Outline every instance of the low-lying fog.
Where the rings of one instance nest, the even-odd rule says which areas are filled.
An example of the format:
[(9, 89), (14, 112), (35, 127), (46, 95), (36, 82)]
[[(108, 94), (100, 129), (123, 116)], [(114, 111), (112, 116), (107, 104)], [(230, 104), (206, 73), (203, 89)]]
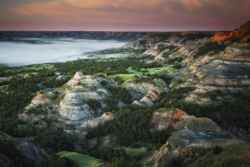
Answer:
[(102, 50), (112, 48), (117, 48), (126, 44), (123, 42), (112, 40), (97, 40), (81, 39), (63, 38), (55, 39), (33, 38), (26, 38), (16, 41), (0, 41), (0, 64), (5, 64), (11, 66), (18, 66), (34, 64), (47, 63), (60, 62), (64, 62), (72, 60), (76, 60), (82, 58), (86, 58), (85, 53), (90, 52)]

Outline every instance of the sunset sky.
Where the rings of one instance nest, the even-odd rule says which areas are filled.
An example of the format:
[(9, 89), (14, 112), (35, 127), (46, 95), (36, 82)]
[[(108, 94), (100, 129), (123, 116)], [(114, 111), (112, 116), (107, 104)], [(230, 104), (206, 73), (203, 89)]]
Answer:
[(250, 0), (0, 0), (0, 30), (97, 30), (136, 31), (165, 31), (188, 30), (215, 30), (232, 29), (250, 19)]

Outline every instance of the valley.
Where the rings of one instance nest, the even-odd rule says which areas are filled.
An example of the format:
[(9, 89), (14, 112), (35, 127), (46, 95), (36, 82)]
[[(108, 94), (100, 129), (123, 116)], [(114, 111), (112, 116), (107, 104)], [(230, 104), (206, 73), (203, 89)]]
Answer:
[(0, 65), (0, 166), (7, 167), (168, 167), (245, 167), (250, 166), (250, 124), (250, 31), (248, 23), (231, 32), (183, 32), (161, 33), (146, 33), (108, 34), (104, 38), (118, 40), (122, 35), (127, 43), (123, 46), (89, 53), (90, 59), (81, 59), (58, 63), (37, 64), (15, 67)]

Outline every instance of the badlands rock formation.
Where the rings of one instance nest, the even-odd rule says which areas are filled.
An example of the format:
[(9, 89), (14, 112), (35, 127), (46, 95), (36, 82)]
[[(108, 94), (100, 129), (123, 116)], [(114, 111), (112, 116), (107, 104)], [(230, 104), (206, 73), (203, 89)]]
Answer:
[(164, 81), (160, 79), (155, 79), (152, 81), (134, 82), (128, 82), (123, 85), (128, 91), (132, 98), (132, 104), (143, 107), (152, 107), (156, 102), (160, 100), (161, 96), (163, 93), (167, 93), (168, 89), (168, 87)]
[[(45, 93), (39, 92), (37, 94), (32, 100), (30, 105), (27, 106), (25, 112), (19, 115), (19, 118), (24, 121), (28, 121), (40, 126), (41, 125), (44, 127), (49, 126), (48, 122), (52, 122), (53, 126), (57, 127), (61, 127), (67, 130), (72, 130), (72, 128), (83, 129), (90, 124), (89, 121), (93, 124), (99, 124), (99, 122), (104, 122), (108, 119), (106, 115), (101, 116), (103, 112), (105, 112), (109, 104), (112, 99), (112, 95), (111, 90), (117, 85), (114, 81), (106, 79), (100, 76), (94, 76), (84, 75), (80, 72), (76, 72), (74, 76), (62, 87)], [(55, 96), (48, 96), (52, 94)]]
[(110, 112), (105, 112), (107, 113), (103, 113), (102, 116), (92, 119), (88, 121), (83, 122), (81, 125), (81, 129), (84, 130), (84, 129), (88, 130), (93, 129), (97, 127), (105, 124), (106, 122), (111, 121), (115, 118), (114, 117), (112, 113)]
[(59, 105), (59, 112), (61, 116), (67, 120), (79, 122), (93, 119), (93, 118), (101, 115), (101, 114), (107, 106), (108, 99), (112, 97), (112, 95), (109, 89), (115, 86), (115, 83), (102, 77), (85, 75), (77, 71), (72, 79), (66, 83), (65, 87), (64, 96)]
[(198, 117), (188, 115), (187, 113), (179, 109), (175, 109), (177, 110), (173, 112), (155, 112), (153, 115), (151, 122), (152, 129), (155, 130), (161, 131), (164, 130), (172, 131), (172, 132), (188, 128), (189, 129), (195, 131), (198, 129), (200, 131), (207, 131), (211, 130), (217, 132), (221, 132), (221, 128), (214, 122), (211, 120), (207, 118), (196, 118)]
[(170, 136), (165, 144), (157, 151), (153, 155), (150, 160), (153, 167), (174, 167), (178, 165), (181, 166), (186, 166), (191, 162), (196, 160), (200, 156), (201, 156), (211, 149), (218, 147), (224, 147), (237, 144), (243, 143), (242, 141), (235, 139), (231, 136), (221, 130), (221, 129), (216, 123), (211, 120), (207, 118), (199, 118), (186, 114), (184, 111), (178, 110), (177, 111), (160, 113), (154, 113), (152, 120), (152, 128), (156, 130), (164, 130), (168, 129)]
[[(182, 87), (188, 86), (194, 90), (186, 98), (186, 102), (193, 102), (201, 104), (212, 104), (221, 101), (221, 98), (229, 100), (234, 94), (246, 94), (249, 92), (250, 84), (249, 76), (250, 70), (249, 71), (250, 53), (249, 42), (244, 39), (250, 36), (249, 22), (232, 32), (227, 32), (230, 34), (237, 34), (237, 38), (239, 38), (242, 42), (236, 42), (230, 38), (226, 42), (222, 41), (218, 42), (212, 39), (217, 36), (216, 34), (211, 38), (209, 35), (191, 34), (181, 35), (183, 34), (170, 35), (163, 40), (159, 41), (151, 39), (152, 40), (146, 40), (151, 37), (145, 37), (145, 42), (143, 44), (146, 49), (144, 53), (146, 62), (162, 64), (176, 64), (183, 68), (179, 72), (178, 78), (181, 78), (186, 81)], [(216, 93), (216, 99), (211, 99), (210, 93), (214, 94), (219, 91), (221, 94)]]
[(30, 108), (36, 107), (40, 105), (46, 105), (50, 103), (49, 97), (46, 95), (47, 94), (41, 91), (40, 91), (38, 92), (37, 92), (35, 96), (32, 98), (31, 103), (28, 107), (27, 105), (27, 109)]
[[(112, 113), (110, 113), (110, 109), (116, 108), (127, 107), (131, 105), (135, 105), (139, 107), (153, 107), (161, 98), (163, 93), (167, 93), (168, 89), (167, 85), (163, 80), (159, 79), (138, 82), (136, 81), (130, 81), (118, 86), (116, 82), (106, 77), (91, 75), (84, 75), (80, 72), (76, 72), (74, 76), (62, 87), (57, 89), (45, 92), (39, 91), (36, 96), (32, 99), (31, 104), (27, 106), (25, 112), (19, 115), (19, 118), (24, 121), (32, 122), (37, 126), (45, 128), (49, 126), (48, 122), (52, 122), (53, 126), (62, 128), (69, 132), (73, 130), (79, 131), (86, 131), (113, 119)], [(128, 96), (132, 98), (125, 102), (123, 96)], [(118, 94), (121, 89), (123, 93)]]
[(195, 90), (187, 97), (187, 101), (197, 101), (198, 98), (200, 103), (210, 103), (211, 101), (210, 96), (208, 98), (209, 92), (214, 92), (219, 91), (225, 96), (229, 96), (235, 94), (242, 94), (246, 93), (250, 91), (250, 49), (246, 49), (243, 44), (238, 46), (236, 45), (228, 46), (224, 51), (219, 54), (212, 56), (205, 56), (191, 65), (189, 69), (190, 69), (191, 73), (196, 77), (197, 81)]
[[(117, 104), (122, 101), (118, 99), (113, 99), (114, 95), (111, 93), (118, 93), (111, 90), (115, 88), (124, 89), (130, 94), (132, 98), (131, 100), (133, 105), (137, 105), (143, 107), (151, 107), (160, 100), (162, 94), (167, 92), (168, 88), (165, 82), (160, 79), (156, 79), (152, 81), (145, 81), (137, 83), (133, 81), (126, 83), (119, 88), (115, 82), (111, 80), (106, 79), (102, 77), (89, 76), (85, 76), (78, 72), (77, 72), (73, 78), (66, 84), (64, 92), (64, 96), (59, 105), (59, 112), (61, 116), (67, 120), (79, 122), (90, 120), (96, 117), (101, 115), (109, 105), (106, 101), (113, 100), (113, 105)], [(123, 97), (117, 97), (122, 98)]]

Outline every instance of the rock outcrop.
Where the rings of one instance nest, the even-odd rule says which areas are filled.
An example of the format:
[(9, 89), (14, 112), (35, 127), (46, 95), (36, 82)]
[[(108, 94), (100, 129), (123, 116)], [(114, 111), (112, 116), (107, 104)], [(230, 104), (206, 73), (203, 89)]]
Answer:
[[(172, 34), (160, 40), (156, 37), (150, 44), (145, 46), (146, 50), (144, 53), (145, 57), (146, 55), (145, 62), (164, 64), (176, 64), (181, 65), (182, 69), (179, 74), (178, 78), (187, 78), (183, 86), (187, 85), (194, 90), (188, 96), (184, 97), (187, 102), (194, 102), (200, 104), (213, 104), (221, 101), (221, 99), (231, 100), (235, 94), (245, 94), (249, 93), (250, 83), (249, 77), (250, 69), (249, 71), (250, 53), (249, 42), (246, 40), (242, 40), (250, 37), (249, 22), (232, 32), (220, 33), (216, 33), (210, 38), (204, 34), (202, 35), (193, 33), (184, 35), (180, 33)], [(240, 42), (234, 38), (240, 39)], [(211, 94), (216, 94), (215, 96), (211, 96)], [(215, 92), (221, 92), (219, 94)], [(216, 42), (220, 41), (220, 43)]]
[(49, 98), (46, 94), (46, 93), (39, 91), (39, 93), (38, 91), (34, 97), (33, 97), (31, 102), (29, 106), (27, 106), (27, 109), (36, 107), (46, 105), (48, 105), (50, 102)]
[(178, 109), (174, 112), (155, 112), (153, 115), (151, 123), (153, 125), (151, 125), (153, 130), (159, 130), (157, 131), (167, 130), (172, 132), (187, 128), (188, 128), (195, 131), (199, 130), (200, 131), (206, 131), (211, 130), (217, 132), (221, 132), (221, 128), (215, 123), (211, 120), (207, 118), (196, 118), (198, 117), (188, 115), (187, 113), (179, 109)]
[(151, 107), (155, 105), (160, 99), (162, 94), (167, 93), (168, 91), (168, 87), (164, 81), (160, 79), (155, 79), (152, 81), (148, 81), (136, 82), (128, 82), (123, 85), (123, 87), (127, 89), (132, 98), (132, 104), (135, 105), (143, 107)]
[(115, 118), (114, 117), (112, 113), (111, 112), (107, 112), (103, 114), (101, 114), (103, 115), (94, 119), (92, 119), (88, 121), (86, 121), (81, 124), (81, 129), (84, 130), (82, 129), (90, 130), (102, 125), (104, 125), (106, 122), (111, 121)]
[(154, 167), (174, 167), (177, 165), (181, 166), (185, 166), (194, 161), (201, 156), (210, 150), (219, 147), (224, 147), (236, 144), (244, 143), (242, 141), (235, 139), (231, 136), (223, 131), (216, 123), (211, 120), (207, 118), (199, 118), (186, 114), (184, 111), (178, 110), (173, 112), (155, 113), (152, 119), (152, 129), (157, 130), (168, 130), (170, 136), (165, 144), (157, 151), (153, 155), (150, 160)]
[(62, 87), (51, 90), (41, 92), (40, 90), (32, 100), (31, 103), (26, 107), (23, 113), (19, 114), (19, 118), (23, 121), (31, 123), (38, 128), (48, 128), (50, 123), (53, 124), (53, 127), (62, 128), (69, 132), (82, 130), (86, 130), (86, 127), (91, 127), (96, 126), (101, 123), (106, 121), (112, 118), (108, 118), (107, 114), (102, 114), (108, 111), (109, 104), (116, 105), (120, 99), (112, 99), (114, 92), (110, 91), (118, 86), (116, 84), (114, 81), (101, 76), (94, 76), (84, 75), (80, 72), (76, 72), (76, 74)]
[(95, 117), (100, 115), (104, 110), (107, 105), (106, 101), (112, 96), (111, 92), (108, 89), (115, 85), (115, 83), (102, 77), (98, 77), (82, 75), (81, 73), (77, 72), (74, 76), (66, 85), (65, 95), (61, 101), (60, 100), (59, 111), (60, 115), (64, 118), (71, 121), (84, 121), (92, 119)]
[[(212, 101), (211, 96), (208, 94), (213, 92), (220, 91), (220, 96), (217, 96), (218, 98), (225, 97), (231, 98), (235, 94), (247, 94), (250, 90), (250, 50), (245, 48), (243, 43), (242, 45), (234, 46), (236, 45), (228, 46), (222, 53), (212, 56), (205, 56), (198, 60), (194, 63), (189, 68), (191, 72), (196, 78), (196, 89), (185, 99), (188, 101), (194, 102), (196, 101), (202, 104), (204, 103), (208, 104), (213, 103), (217, 100)], [(199, 99), (199, 101), (196, 100)]]
[(215, 42), (222, 42), (233, 39), (234, 37), (234, 32), (218, 32), (214, 34), (215, 35), (211, 37), (211, 40)]

